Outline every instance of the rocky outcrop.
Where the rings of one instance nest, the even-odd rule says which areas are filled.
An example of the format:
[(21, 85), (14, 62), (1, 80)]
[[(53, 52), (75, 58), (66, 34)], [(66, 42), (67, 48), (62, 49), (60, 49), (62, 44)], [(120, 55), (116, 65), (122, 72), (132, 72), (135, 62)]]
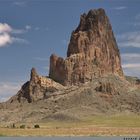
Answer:
[[(95, 78), (103, 77), (111, 74), (123, 77), (123, 73), (121, 65), (120, 55), (119, 50), (117, 46), (116, 40), (115, 40), (111, 25), (107, 16), (103, 9), (99, 9), (95, 10), (91, 10), (86, 14), (81, 15), (80, 22), (79, 26), (72, 32), (70, 41), (67, 52), (67, 57), (64, 59), (53, 54), (51, 55), (50, 60), (50, 66), (49, 77), (42, 76), (38, 75), (34, 67), (31, 71), (30, 81), (26, 82), (22, 87), (15, 97), (11, 98), (9, 102), (13, 103), (13, 100), (17, 100), (20, 103), (28, 101), (30, 103), (42, 99), (47, 98), (50, 94), (65, 88), (64, 86), (79, 85), (79, 84), (95, 80)], [(111, 93), (115, 92), (112, 85), (110, 83), (104, 84), (99, 82), (99, 86), (96, 90), (100, 92), (104, 92)]]
[[(31, 72), (30, 81), (26, 82), (19, 91), (16, 96), (18, 101), (22, 103), (22, 102), (27, 101), (30, 103), (36, 101), (40, 99), (42, 99), (46, 98), (46, 95), (50, 94), (59, 90), (65, 89), (64, 88), (61, 84), (57, 83), (51, 79), (43, 76), (39, 76), (36, 71), (35, 68), (32, 68)], [(10, 99), (10, 101), (11, 103), (13, 99)]]
[(95, 78), (110, 74), (114, 74), (123, 77), (123, 73), (121, 65), (120, 55), (114, 35), (112, 29), (111, 25), (107, 16), (106, 15), (105, 11), (102, 9), (99, 9), (95, 10), (91, 10), (86, 14), (81, 15), (80, 22), (79, 26), (72, 32), (70, 42), (68, 46), (67, 57), (68, 58), (64, 59), (53, 54), (50, 58), (50, 68), (49, 77), (58, 82), (64, 85), (75, 85), (80, 83), (84, 83), (92, 80)]
[(98, 92), (109, 94), (116, 94), (117, 93), (115, 87), (112, 83), (108, 82), (107, 83), (105, 82), (99, 82), (99, 85), (94, 89)]

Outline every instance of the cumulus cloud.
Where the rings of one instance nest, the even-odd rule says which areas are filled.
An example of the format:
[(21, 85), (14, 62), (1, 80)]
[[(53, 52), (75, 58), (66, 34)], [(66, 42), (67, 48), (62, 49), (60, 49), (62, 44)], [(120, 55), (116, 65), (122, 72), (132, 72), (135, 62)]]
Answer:
[(7, 82), (3, 83), (5, 82), (2, 83), (1, 81), (0, 86), (0, 102), (2, 102), (8, 100), (11, 96), (15, 95), (20, 88), (22, 86), (18, 83), (13, 83)]
[[(27, 32), (32, 28), (31, 25), (26, 25), (24, 29), (12, 29), (12, 33), (15, 34), (22, 34)], [(35, 30), (37, 30), (40, 28), (37, 27), (37, 29), (35, 27)]]
[(12, 33), (15, 34), (22, 34), (26, 32), (26, 30), (22, 29), (12, 29)]
[(1, 34), (0, 35), (0, 47), (2, 47), (8, 44), (11, 44), (12, 42), (11, 36), (9, 34), (5, 33)]
[(0, 33), (8, 33), (12, 31), (12, 28), (6, 23), (0, 23)]
[(138, 53), (124, 53), (121, 55), (122, 61), (122, 67), (124, 71), (125, 74), (128, 75), (140, 77), (140, 71), (139, 73), (140, 69), (140, 54)]
[(140, 70), (140, 63), (132, 63), (128, 64), (123, 64), (122, 67), (125, 68), (131, 68), (129, 69), (134, 68), (135, 68)]
[(129, 63), (127, 64), (123, 64), (122, 66), (125, 74), (131, 76), (135, 76), (140, 78), (140, 71), (139, 73), (140, 69), (140, 63)]
[(138, 31), (133, 31), (135, 32), (130, 32), (124, 33), (120, 35), (117, 36), (119, 46), (122, 47), (133, 47), (140, 48), (140, 32)]
[(123, 10), (127, 8), (126, 6), (120, 6), (116, 7), (112, 8), (112, 9), (117, 10)]
[(12, 35), (15, 34), (19, 34), (24, 33), (24, 30), (18, 29), (14, 29), (9, 25), (6, 23), (0, 23), (0, 47), (4, 47), (8, 45), (9, 44), (11, 44), (15, 42), (22, 43), (27, 43), (27, 41), (21, 38), (19, 38)]
[(12, 39), (12, 43), (16, 42), (17, 43), (22, 43), (26, 44), (30, 43), (26, 40), (21, 38), (15, 37), (10, 38)]
[(0, 47), (2, 47), (8, 44), (12, 43), (12, 39), (11, 38), (10, 33), (12, 30), (12, 29), (8, 24), (4, 23), (0, 23)]

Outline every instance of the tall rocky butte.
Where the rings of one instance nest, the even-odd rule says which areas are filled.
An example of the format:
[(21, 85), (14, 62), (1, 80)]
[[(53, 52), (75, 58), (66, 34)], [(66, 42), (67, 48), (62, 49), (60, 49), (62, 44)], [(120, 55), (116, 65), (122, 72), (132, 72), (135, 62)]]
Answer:
[[(119, 50), (117, 46), (116, 40), (115, 40), (111, 25), (107, 16), (103, 9), (99, 9), (95, 10), (91, 10), (86, 14), (81, 15), (80, 22), (79, 26), (72, 32), (71, 38), (68, 47), (67, 55), (66, 60), (53, 54), (51, 55), (50, 60), (50, 66), (49, 77), (42, 76), (38, 75), (34, 67), (31, 71), (31, 77), (29, 81), (24, 84), (18, 92), (17, 95), (12, 97), (8, 102), (13, 103), (11, 102), (17, 101), (21, 103), (26, 101), (30, 103), (45, 98), (49, 95), (55, 92), (58, 94), (58, 91), (64, 90), (65, 92), (66, 87), (64, 86), (78, 85), (82, 83), (93, 81), (96, 78), (103, 77), (109, 74), (116, 75), (123, 78), (123, 73), (121, 65), (120, 55)], [(99, 85), (99, 89), (97, 87), (97, 91), (98, 90), (107, 87), (108, 90), (108, 86), (100, 85)], [(110, 88), (110, 83), (109, 86)]]
[(0, 123), (5, 124), (1, 126), (7, 126), (6, 122), (14, 124), (18, 122), (27, 122), (31, 123), (40, 122), (46, 122), (55, 120), (60, 121), (64, 120), (65, 121), (70, 120), (70, 122), (74, 121), (79, 122), (95, 115), (111, 115), (126, 113), (140, 114), (140, 79), (132, 77), (125, 77), (122, 70), (119, 50), (113, 33), (111, 25), (107, 16), (103, 9), (98, 9), (96, 10), (91, 10), (86, 14), (81, 15), (80, 23), (76, 29), (72, 33), (70, 41), (67, 52), (67, 57), (64, 59), (55, 55), (51, 55), (50, 60), (50, 71), (48, 77), (39, 75), (33, 67), (31, 71), (30, 80), (25, 83), (21, 88), (16, 95), (12, 97), (7, 101), (3, 103), (0, 103)]
[(86, 14), (81, 15), (80, 20), (80, 22), (77, 28), (72, 32), (70, 42), (68, 46), (67, 55), (66, 59), (64, 59), (53, 54), (51, 55), (50, 60), (50, 66), (49, 77), (55, 81), (60, 83), (64, 85), (73, 85), (81, 83), (84, 83), (88, 81), (92, 81), (95, 78), (103, 76), (110, 74), (114, 74), (123, 77), (123, 73), (121, 65), (120, 53), (113, 33), (111, 25), (107, 16), (104, 10), (105, 9), (98, 9), (96, 10), (91, 10)]

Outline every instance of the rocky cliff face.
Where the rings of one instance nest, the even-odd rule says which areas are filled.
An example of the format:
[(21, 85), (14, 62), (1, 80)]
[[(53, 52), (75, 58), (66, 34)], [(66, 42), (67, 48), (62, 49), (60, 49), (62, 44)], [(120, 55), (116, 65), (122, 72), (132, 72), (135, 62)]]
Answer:
[(15, 98), (11, 98), (9, 102), (14, 102), (12, 101), (18, 100), (18, 102), (22, 103), (27, 101), (29, 103), (42, 99), (45, 99), (48, 94), (64, 89), (64, 88), (61, 84), (57, 83), (51, 79), (43, 76), (39, 76), (36, 71), (35, 68), (32, 68), (30, 78), (31, 76), (30, 81), (26, 82), (21, 88), (17, 94), (17, 95), (13, 97)]
[(64, 85), (73, 85), (93, 80), (95, 78), (107, 75), (108, 74), (114, 74), (122, 77), (123, 73), (121, 65), (120, 55), (114, 35), (112, 29), (111, 25), (107, 16), (106, 15), (105, 11), (102, 9), (99, 9), (95, 10), (91, 10), (86, 14), (81, 15), (80, 22), (79, 26), (72, 32), (70, 42), (68, 46), (67, 54), (67, 58), (65, 59), (64, 59), (53, 54), (50, 58), (50, 68), (49, 77), (58, 82)]

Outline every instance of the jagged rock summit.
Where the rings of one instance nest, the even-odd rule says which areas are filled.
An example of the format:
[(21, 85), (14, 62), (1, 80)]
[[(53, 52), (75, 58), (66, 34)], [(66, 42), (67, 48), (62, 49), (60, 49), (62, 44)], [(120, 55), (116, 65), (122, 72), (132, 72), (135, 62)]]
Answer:
[(64, 85), (76, 85), (80, 83), (84, 83), (93, 80), (98, 77), (104, 76), (108, 74), (114, 74), (123, 77), (123, 71), (121, 65), (120, 55), (118, 47), (113, 33), (111, 25), (108, 18), (105, 13), (104, 9), (98, 9), (96, 10), (91, 10), (86, 14), (81, 15), (80, 22), (79, 26), (72, 32), (70, 42), (68, 46), (67, 54), (67, 58), (65, 59), (64, 59), (53, 54), (51, 55), (50, 60), (50, 68), (49, 77), (57, 82), (58, 82)]

